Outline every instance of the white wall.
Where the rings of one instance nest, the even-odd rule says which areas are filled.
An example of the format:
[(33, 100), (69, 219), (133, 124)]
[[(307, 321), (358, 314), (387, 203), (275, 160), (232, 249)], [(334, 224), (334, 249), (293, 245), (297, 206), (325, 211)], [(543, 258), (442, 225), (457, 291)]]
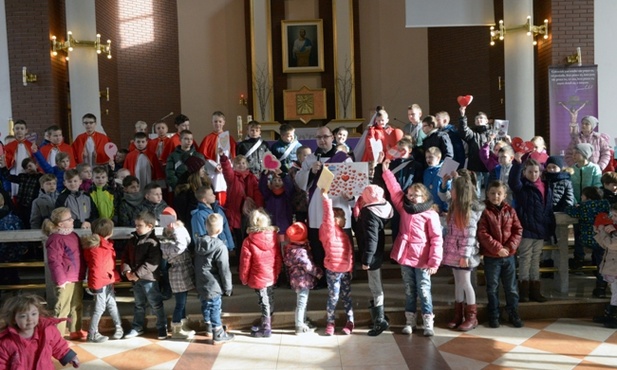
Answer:
[(407, 123), (407, 106), (413, 103), (419, 103), (426, 115), (430, 112), (428, 92), (428, 41), (426, 28), (418, 28), (410, 29), (405, 27), (405, 0), (391, 0), (385, 1), (359, 0), (360, 50), (354, 51), (361, 53), (362, 101), (363, 112), (361, 117), (368, 120), (371, 112), (378, 105), (384, 105), (389, 114), (390, 123), (396, 126), (401, 126), (399, 122), (393, 122), (394, 117)]
[(236, 130), (236, 116), (241, 115), (245, 118), (248, 113), (246, 107), (239, 105), (240, 94), (247, 96), (247, 71), (244, 17), (244, 0), (220, 0), (214, 1), (192, 0), (178, 0), (177, 5), (178, 11), (180, 78), (182, 113), (189, 116), (194, 136), (199, 140), (212, 131), (211, 116), (213, 111), (220, 110), (225, 113), (227, 120), (226, 128), (233, 134)]
[[(617, 138), (617, 124), (615, 124), (617, 117), (615, 110), (615, 100), (617, 97), (617, 72), (617, 50), (615, 46), (614, 34), (609, 30), (613, 29), (615, 21), (614, 17), (617, 12), (617, 1), (611, 0), (594, 0), (594, 38), (595, 62), (598, 66), (598, 91), (599, 99), (598, 103), (600, 132), (610, 135), (612, 139)], [(615, 143), (613, 139), (610, 144), (614, 147)]]
[(4, 137), (8, 135), (8, 119), (12, 117), (11, 96), (11, 92), (9, 72), (9, 59), (6, 21), (5, 4), (5, 0), (0, 0), (0, 131), (1, 135), (0, 140), (4, 141)]

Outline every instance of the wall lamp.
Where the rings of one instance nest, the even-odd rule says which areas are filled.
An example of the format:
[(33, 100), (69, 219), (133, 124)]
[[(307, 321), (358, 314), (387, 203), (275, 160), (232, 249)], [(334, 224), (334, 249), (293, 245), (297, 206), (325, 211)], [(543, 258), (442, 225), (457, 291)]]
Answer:
[(522, 30), (527, 32), (527, 36), (533, 36), (533, 40), (532, 44), (537, 46), (537, 41), (536, 39), (537, 35), (543, 35), (543, 39), (548, 39), (549, 35), (548, 23), (548, 19), (545, 19), (542, 25), (536, 26), (531, 23), (531, 16), (528, 16), (525, 24), (519, 26), (507, 28), (504, 24), (503, 20), (500, 20), (497, 29), (493, 26), (490, 27), (490, 44), (491, 46), (495, 45), (495, 41), (498, 40), (503, 41), (506, 35), (506, 31), (512, 32)]
[(29, 82), (30, 83), (37, 82), (37, 75), (32, 73), (30, 73), (27, 71), (27, 67), (23, 66), (25, 67), (22, 67), (22, 78), (23, 86), (27, 86)]
[[(111, 52), (111, 40), (107, 40), (106, 44), (101, 44), (101, 35), (97, 33), (95, 41), (88, 41), (78, 40), (74, 38), (71, 31), (67, 31), (67, 40), (63, 42), (57, 40), (56, 36), (52, 36), (52, 55), (57, 57), (58, 51), (63, 51), (67, 53), (73, 51), (74, 47), (92, 47), (96, 50), (97, 54), (106, 53), (108, 59), (112, 59)], [(67, 55), (67, 60), (69, 59)]]

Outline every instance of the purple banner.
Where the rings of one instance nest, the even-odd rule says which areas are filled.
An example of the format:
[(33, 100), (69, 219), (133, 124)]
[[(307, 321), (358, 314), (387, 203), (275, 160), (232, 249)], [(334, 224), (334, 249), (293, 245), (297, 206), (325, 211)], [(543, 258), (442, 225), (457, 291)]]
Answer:
[(558, 155), (567, 148), (570, 142), (572, 130), (578, 130), (580, 121), (585, 116), (589, 115), (598, 116), (597, 100), (598, 96), (597, 81), (597, 65), (588, 66), (549, 67), (549, 93), (550, 115), (550, 154)]

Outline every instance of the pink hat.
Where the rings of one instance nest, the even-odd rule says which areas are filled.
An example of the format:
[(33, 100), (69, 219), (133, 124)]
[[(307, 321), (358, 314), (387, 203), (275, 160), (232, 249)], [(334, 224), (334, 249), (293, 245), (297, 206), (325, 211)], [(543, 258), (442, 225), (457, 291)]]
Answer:
[(384, 190), (380, 187), (376, 185), (368, 185), (363, 191), (361, 196), (364, 202), (364, 206), (368, 206), (370, 205), (383, 203), (385, 202), (384, 195)]
[(301, 243), (306, 241), (308, 236), (308, 232), (307, 228), (305, 224), (300, 222), (296, 222), (290, 225), (286, 231), (287, 236), (291, 242)]

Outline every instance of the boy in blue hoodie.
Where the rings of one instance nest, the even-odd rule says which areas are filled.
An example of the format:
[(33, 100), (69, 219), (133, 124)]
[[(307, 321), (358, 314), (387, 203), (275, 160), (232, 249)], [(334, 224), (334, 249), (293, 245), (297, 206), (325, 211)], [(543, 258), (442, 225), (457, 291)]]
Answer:
[(234, 250), (235, 246), (228, 222), (223, 209), (216, 200), (216, 195), (211, 187), (201, 187), (195, 192), (195, 196), (198, 202), (196, 209), (191, 212), (192, 239), (196, 243), (198, 238), (205, 235), (208, 235), (208, 231), (206, 228), (206, 220), (208, 216), (215, 213), (221, 215), (223, 219), (223, 228), (218, 237), (220, 239), (224, 242), (228, 250)]
[[(438, 193), (443, 180), (438, 174), (442, 166), (441, 159), (441, 150), (437, 147), (429, 147), (425, 153), (425, 158), (428, 167), (424, 170), (423, 177), (423, 183), (429, 190), (433, 198), (434, 203), (439, 207), (439, 213), (448, 212), (448, 204), (439, 198)], [(446, 191), (450, 190), (450, 186), (451, 180), (447, 180)]]

